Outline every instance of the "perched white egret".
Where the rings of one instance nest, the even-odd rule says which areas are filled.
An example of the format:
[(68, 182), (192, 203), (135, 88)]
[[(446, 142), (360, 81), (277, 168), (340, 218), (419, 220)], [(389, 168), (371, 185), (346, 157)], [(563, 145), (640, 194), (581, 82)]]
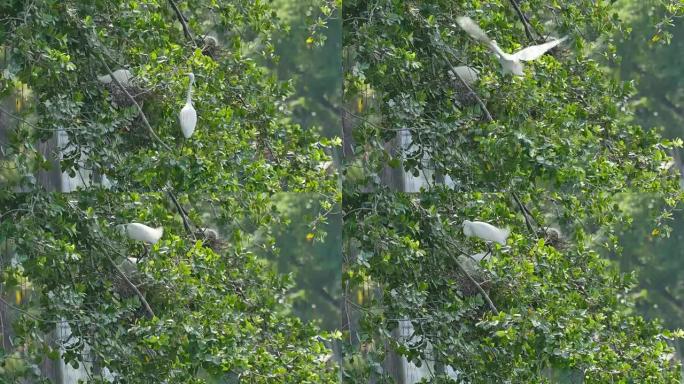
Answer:
[[(114, 70), (113, 74), (116, 80), (120, 83), (125, 87), (129, 85), (133, 77), (132, 73), (126, 69), (119, 69), (115, 71)], [(111, 75), (107, 74), (102, 76), (98, 76), (98, 81), (104, 84), (109, 84), (113, 81)]]
[(130, 239), (135, 240), (142, 241), (147, 243), (154, 244), (159, 241), (163, 234), (163, 227), (152, 228), (143, 224), (137, 223), (130, 223), (125, 226), (126, 229), (126, 233)]
[(491, 40), (486, 34), (473, 20), (468, 17), (458, 17), (457, 22), (461, 28), (467, 32), (471, 37), (483, 43), (498, 57), (504, 73), (511, 73), (517, 76), (524, 76), (523, 69), (524, 67), (522, 61), (531, 61), (540, 57), (546, 52), (567, 39), (567, 36), (547, 42), (542, 44), (530, 46), (522, 49), (512, 54), (504, 52), (498, 45), (495, 40)]
[(486, 241), (493, 241), (505, 245), (508, 237), (510, 233), (510, 229), (501, 229), (485, 222), (464, 220), (463, 225), (463, 232), (465, 236), (470, 237), (474, 236)]
[(187, 97), (186, 102), (180, 112), (179, 117), (182, 132), (185, 138), (190, 138), (194, 131), (197, 121), (197, 113), (192, 104), (192, 91), (194, 80), (194, 76), (193, 72), (188, 74), (190, 80), (187, 92)]

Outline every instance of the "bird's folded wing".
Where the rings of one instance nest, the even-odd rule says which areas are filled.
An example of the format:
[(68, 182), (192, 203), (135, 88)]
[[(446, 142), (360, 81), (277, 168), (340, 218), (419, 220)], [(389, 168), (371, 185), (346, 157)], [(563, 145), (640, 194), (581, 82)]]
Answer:
[(546, 52), (556, 46), (568, 38), (565, 35), (565, 37), (548, 42), (543, 44), (527, 47), (513, 54), (514, 57), (519, 60), (528, 61), (534, 60), (542, 56)]

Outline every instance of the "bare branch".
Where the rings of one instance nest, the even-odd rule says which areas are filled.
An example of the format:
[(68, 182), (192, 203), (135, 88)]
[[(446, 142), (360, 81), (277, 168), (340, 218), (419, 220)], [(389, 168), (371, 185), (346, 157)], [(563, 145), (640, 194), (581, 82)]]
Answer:
[(513, 198), (521, 211), (525, 220), (526, 225), (528, 229), (531, 233), (532, 234), (536, 236), (536, 232), (535, 232), (531, 223), (531, 218), (529, 212), (525, 206), (522, 203), (515, 192), (511, 192), (513, 197)]
[(186, 22), (186, 18), (184, 16), (181, 12), (174, 0), (169, 0), (169, 2), (174, 10), (178, 19), (180, 22), (183, 28), (184, 33), (186, 38), (190, 41), (196, 46), (196, 43), (192, 33), (189, 28), (189, 27)]
[(189, 219), (187, 216), (187, 214), (183, 208), (179, 203), (177, 199), (171, 190), (167, 190), (167, 193), (176, 207), (182, 219), (185, 230), (190, 234), (195, 241), (196, 239), (195, 235), (190, 226)]
[(536, 41), (535, 40), (532, 35), (529, 23), (526, 17), (522, 12), (518, 5), (516, 0), (510, 0), (510, 2), (515, 10), (523, 25), (525, 30), (526, 35), (530, 41), (534, 43)]

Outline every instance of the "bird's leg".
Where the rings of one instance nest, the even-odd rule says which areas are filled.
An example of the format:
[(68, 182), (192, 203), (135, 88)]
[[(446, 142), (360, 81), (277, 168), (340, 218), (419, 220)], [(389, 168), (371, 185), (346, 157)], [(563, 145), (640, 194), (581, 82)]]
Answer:
[(487, 252), (483, 258), (484, 259), (491, 255), (493, 253), (491, 248), (491, 244), (489, 243), (487, 243)]
[(139, 257), (138, 263), (145, 258), (149, 256), (149, 250), (147, 244), (142, 244), (143, 248), (143, 253), (140, 258)]

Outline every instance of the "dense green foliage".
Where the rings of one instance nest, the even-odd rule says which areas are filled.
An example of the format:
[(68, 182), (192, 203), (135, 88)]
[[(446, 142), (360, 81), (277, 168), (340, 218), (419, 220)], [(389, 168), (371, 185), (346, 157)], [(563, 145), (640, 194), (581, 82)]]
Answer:
[[(98, 368), (106, 367), (128, 383), (166, 382), (171, 383), (241, 382), (268, 383), (278, 382), (299, 383), (334, 382), (337, 376), (325, 362), (329, 353), (316, 329), (292, 316), (284, 303), (291, 283), (279, 276), (255, 256), (253, 235), (257, 230), (265, 231), (278, 216), (268, 197), (254, 198), (248, 207), (236, 199), (206, 201), (219, 216), (215, 219), (228, 231), (220, 253), (184, 231), (182, 221), (173, 213), (174, 206), (165, 195), (144, 194), (81, 193), (77, 195), (57, 194), (23, 194), (1, 204), (4, 214), (0, 236), (15, 255), (15, 264), (3, 263), (2, 286), (10, 292), (25, 280), (30, 284), (30, 297), (22, 300), (22, 310), (14, 323), (15, 343), (21, 353), (9, 355), (8, 359), (25, 358), (28, 364), (59, 356), (58, 347), (44, 342), (46, 332), (58, 321), (67, 321), (77, 343), (69, 343), (63, 356), (67, 362), (81, 365), (93, 360)], [(160, 242), (147, 248), (122, 236), (115, 224), (130, 221), (147, 222), (165, 227), (165, 234)], [(145, 311), (140, 298), (123, 281), (117, 269), (129, 257), (137, 257), (136, 271), (127, 274), (143, 293), (154, 315)], [(32, 366), (3, 364), (2, 378), (32, 377)], [(201, 219), (196, 211), (190, 210), (190, 220), (200, 225)], [(92, 382), (99, 382), (96, 374)]]
[[(49, 1), (8, 1), (0, 3), (0, 46), (4, 47), (0, 96), (22, 95), (10, 115), (11, 129), (3, 129), (0, 244), (3, 248), (1, 287), (3, 300), (13, 307), (13, 348), (0, 355), (1, 379), (16, 382), (27, 376), (37, 381), (40, 360), (63, 358), (74, 366), (88, 365), (94, 375), (87, 382), (101, 382), (100, 369), (106, 367), (125, 383), (329, 383), (338, 378), (330, 357), (328, 334), (294, 316), (291, 297), (294, 284), (289, 275), (279, 275), (261, 256), (278, 253), (277, 237), (283, 235), (293, 217), (315, 237), (321, 237), (327, 214), (340, 200), (336, 173), (319, 166), (330, 158), (337, 138), (321, 138), (318, 127), (292, 114), (292, 97), (298, 85), (283, 71), (280, 79), (272, 68), (279, 62), (277, 43), (289, 27), (281, 21), (271, 3), (258, 1)], [(105, 175), (113, 183), (110, 191), (93, 186), (69, 195), (51, 195), (41, 190), (49, 187), (36, 174), (56, 165), (55, 153), (42, 153), (41, 146), (59, 131), (66, 132), (70, 146), (61, 150), (60, 168), (72, 174)], [(124, 238), (115, 225), (136, 222), (165, 227), (161, 242), (147, 247)], [(185, 102), (189, 71), (196, 75), (193, 103), (199, 118), (193, 137), (186, 139), (181, 135), (177, 114)], [(306, 28), (312, 51), (324, 46), (323, 30), (335, 9), (324, 1), (312, 5), (311, 28)], [(134, 75), (133, 87), (127, 88), (143, 112), (115, 85), (106, 86), (97, 80), (109, 71), (127, 67)], [(316, 208), (283, 206), (287, 193), (274, 198), (275, 192), (314, 192)], [(70, 326), (72, 337), (63, 355), (48, 335), (61, 320)], [(134, 292), (117, 269), (128, 256), (140, 259), (134, 271), (124, 271), (142, 293)], [(209, 242), (196, 232), (199, 227), (218, 228), (221, 244)], [(203, 35), (215, 35), (219, 47), (208, 50)], [(7, 296), (14, 291), (25, 293), (12, 299)], [(330, 275), (332, 262), (322, 267)], [(185, 33), (180, 19), (188, 19)]]
[[(280, 82), (260, 62), (275, 59), (273, 36), (283, 28), (269, 5), (261, 2), (195, 2), (181, 9), (200, 42), (186, 38), (169, 3), (165, 1), (99, 1), (77, 2), (48, 1), (33, 3), (17, 2), (3, 3), (0, 13), (9, 16), (3, 27), (0, 44), (7, 47), (7, 64), (0, 90), (6, 94), (19, 83), (28, 86), (34, 96), (30, 104), (22, 109), (22, 116), (36, 113), (33, 124), (22, 124), (11, 134), (7, 161), (19, 170), (22, 184), (32, 183), (29, 175), (44, 163), (33, 147), (24, 144), (48, 138), (58, 129), (64, 129), (74, 147), (61, 163), (63, 171), (75, 168), (82, 153), (88, 156), (87, 167), (105, 174), (124, 190), (132, 188), (154, 191), (169, 183), (178, 190), (207, 192), (296, 191), (332, 191), (336, 181), (315, 166), (328, 158), (324, 151), (329, 142), (291, 122), (284, 110), (284, 101), (292, 90), (291, 82)], [(142, 91), (138, 99), (155, 134), (151, 133), (134, 106), (123, 108), (112, 107), (110, 92), (97, 81), (97, 76), (108, 73), (105, 64), (113, 70), (128, 66)], [(178, 113), (185, 100), (188, 72), (194, 72), (196, 79), (193, 101), (199, 117), (197, 131), (188, 141), (182, 138), (178, 123)], [(202, 53), (201, 35), (220, 34), (216, 59)]]
[[(616, 50), (612, 38), (624, 25), (609, 2), (583, 1), (559, 2), (522, 1), (519, 8), (529, 20), (529, 37), (512, 1), (466, 2), (418, 2), (352, 1), (344, 3), (345, 101), (353, 114), (353, 154), (345, 168), (345, 270), (343, 281), (354, 327), (349, 335), (350, 349), (345, 374), (353, 380), (392, 380), (386, 366), (387, 348), (413, 361), (436, 360), (435, 367), (450, 364), (468, 382), (542, 382), (565, 370), (589, 382), (676, 382), (680, 374), (666, 342), (670, 335), (656, 323), (644, 321), (633, 309), (634, 277), (618, 275), (615, 266), (597, 256), (597, 250), (618, 248), (616, 232), (631, 219), (629, 209), (622, 209), (623, 193), (651, 193), (658, 209), (648, 223), (666, 236), (672, 209), (681, 200), (677, 173), (670, 168), (668, 150), (682, 142), (662, 140), (657, 129), (642, 129), (630, 116), (631, 85), (614, 80), (598, 59), (616, 59)], [(460, 225), (465, 219), (487, 221), (513, 230), (507, 246), (495, 248), (492, 259), (482, 265), (488, 292), (497, 310), (487, 305), (481, 294), (470, 296), (457, 267), (458, 257), (484, 251), (483, 243), (463, 238)], [(458, 15), (470, 15), (508, 53), (550, 36), (570, 35), (568, 42), (526, 66), (524, 78), (504, 77), (494, 56), (460, 29), (454, 21)], [(436, 179), (429, 180), (430, 189), (417, 196), (395, 195), (378, 176), (388, 166), (416, 175), (448, 175), (455, 183), (450, 189)], [(486, 107), (458, 100), (458, 88), (448, 72), (455, 65), (468, 65), (480, 71), (474, 90)], [(390, 334), (400, 319), (409, 319), (416, 331), (412, 340), (397, 343)], [(387, 142), (406, 131), (413, 142), (400, 156), (387, 150)], [(548, 225), (558, 228), (565, 237), (564, 245), (551, 243), (544, 230)]]

